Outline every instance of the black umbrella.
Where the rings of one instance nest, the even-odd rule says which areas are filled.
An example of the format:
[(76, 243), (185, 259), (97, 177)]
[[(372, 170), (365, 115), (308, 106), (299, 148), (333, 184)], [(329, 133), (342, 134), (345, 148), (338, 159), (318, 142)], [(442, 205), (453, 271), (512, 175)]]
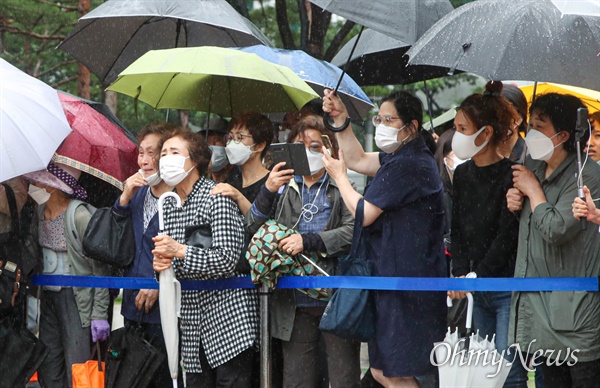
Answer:
[(136, 327), (127, 328), (123, 327), (111, 332), (107, 349), (105, 383), (108, 388), (116, 387), (143, 388), (149, 384), (155, 371), (159, 368), (165, 356), (154, 346), (143, 337)]
[(600, 17), (563, 14), (551, 0), (479, 0), (460, 7), (448, 14), (426, 32), (408, 52), (410, 64), (442, 66), (474, 73), (492, 80), (521, 80), (553, 82), (600, 90)]
[(311, 0), (309, 1), (328, 11), (380, 32), (384, 34), (407, 42), (412, 44), (432, 25), (444, 15), (454, 9), (448, 0), (343, 0)]
[[(332, 64), (342, 67), (347, 63), (346, 71), (358, 84), (363, 86), (397, 84), (408, 84), (429, 79), (438, 78), (447, 75), (449, 68), (433, 66), (408, 65), (408, 57), (404, 56), (411, 46), (410, 44), (368, 28), (363, 34), (356, 44), (357, 37), (354, 37), (344, 45), (332, 60)], [(355, 43), (356, 49), (348, 62), (349, 55)]]
[(58, 47), (74, 56), (77, 60), (86, 66), (106, 84), (113, 82), (120, 72), (149, 50), (183, 47), (206, 46), (233, 47), (260, 44), (270, 45), (269, 41), (259, 29), (240, 14), (224, 0), (197, 0), (193, 2), (186, 0), (147, 1), (143, 0), (109, 0), (81, 18), (65, 40), (60, 43)]
[(0, 362), (0, 388), (10, 388), (20, 386), (25, 386), (49, 352), (49, 349), (29, 331), (21, 321), (13, 316), (9, 316), (0, 320)]

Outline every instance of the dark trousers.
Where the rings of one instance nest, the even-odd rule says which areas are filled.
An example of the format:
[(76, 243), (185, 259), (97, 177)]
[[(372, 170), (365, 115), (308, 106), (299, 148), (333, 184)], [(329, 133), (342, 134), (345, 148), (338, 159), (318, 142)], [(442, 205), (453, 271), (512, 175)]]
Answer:
[(90, 357), (91, 332), (90, 327), (83, 328), (72, 288), (62, 288), (59, 292), (43, 291), (41, 300), (39, 338), (51, 351), (42, 363), (38, 371), (41, 386), (49, 388), (61, 388), (72, 387), (71, 367), (73, 363), (85, 363)]
[[(172, 386), (172, 381), (169, 369), (165, 343), (161, 325), (157, 324), (141, 323), (139, 329), (143, 336), (143, 338), (151, 344), (163, 355), (164, 359), (159, 368), (154, 373), (151, 381), (148, 387), (151, 388), (160, 388)], [(134, 321), (124, 318), (124, 325), (128, 330), (138, 327), (138, 323)]]
[(252, 361), (255, 353), (254, 349), (247, 349), (229, 361), (215, 368), (211, 368), (209, 365), (202, 346), (200, 347), (200, 362), (203, 373), (187, 373), (186, 378), (187, 388), (251, 388), (251, 371), (253, 363)]
[(318, 367), (319, 343), (321, 336), (324, 340), (326, 349), (329, 380), (332, 388), (347, 388), (360, 387), (360, 342), (345, 339), (319, 330), (319, 324), (324, 308), (297, 308), (291, 337), (289, 341), (282, 341), (284, 364), (284, 387), (312, 387), (316, 386)]
[(566, 362), (559, 366), (556, 365), (548, 366), (546, 359), (542, 365), (544, 384), (546, 387), (559, 388), (595, 388), (600, 386), (600, 360), (588, 362), (578, 362), (569, 367)]

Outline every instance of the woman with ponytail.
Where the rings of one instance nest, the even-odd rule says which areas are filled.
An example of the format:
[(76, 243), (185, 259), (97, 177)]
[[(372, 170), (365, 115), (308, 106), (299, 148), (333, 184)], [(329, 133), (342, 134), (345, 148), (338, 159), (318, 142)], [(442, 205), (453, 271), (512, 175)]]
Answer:
[[(466, 98), (458, 108), (454, 123), (456, 130), (452, 143), (453, 151), (459, 159), (471, 159), (455, 168), (453, 184), (453, 207), (451, 232), (452, 246), (452, 272), (455, 277), (479, 278), (486, 277), (513, 277), (516, 257), (519, 221), (507, 208), (506, 193), (512, 186), (512, 162), (501, 154), (500, 147), (507, 140), (519, 117), (514, 107), (500, 94), (503, 86), (500, 81), (489, 81), (483, 94), (474, 94)], [(508, 329), (510, 312), (511, 292), (476, 292), (474, 296), (474, 327), (481, 337), (495, 338), (496, 348), (501, 352), (508, 348)], [(518, 354), (504, 387), (526, 387), (527, 376), (524, 369), (518, 361)], [(465, 292), (449, 290), (448, 295), (454, 299), (465, 298)], [(512, 360), (515, 355), (513, 350), (512, 356), (504, 355)]]

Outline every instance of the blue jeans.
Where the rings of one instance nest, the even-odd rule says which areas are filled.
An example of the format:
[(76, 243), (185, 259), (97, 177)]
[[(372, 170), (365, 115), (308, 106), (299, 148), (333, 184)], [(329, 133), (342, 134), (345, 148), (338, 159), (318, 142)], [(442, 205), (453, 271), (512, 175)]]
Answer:
[[(487, 335), (490, 340), (495, 333), (495, 339), (496, 349), (500, 352), (508, 348), (508, 330), (510, 315), (511, 292), (476, 292), (474, 295), (473, 321), (475, 330), (479, 330), (479, 334), (483, 339)], [(512, 360), (514, 357), (514, 363), (503, 387), (527, 387), (527, 372), (521, 363), (519, 355), (515, 355), (514, 351), (509, 355), (507, 351), (505, 358)]]

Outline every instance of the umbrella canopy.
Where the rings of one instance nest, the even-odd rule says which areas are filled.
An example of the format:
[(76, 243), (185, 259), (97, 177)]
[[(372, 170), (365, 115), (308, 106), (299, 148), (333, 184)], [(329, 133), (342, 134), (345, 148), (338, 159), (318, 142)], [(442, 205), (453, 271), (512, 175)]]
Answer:
[[(416, 82), (446, 76), (449, 68), (433, 66), (408, 65), (408, 57), (404, 56), (411, 46), (410, 43), (388, 36), (371, 29), (366, 29), (362, 34), (357, 44), (357, 35), (348, 41), (340, 50), (332, 60), (333, 65), (345, 67), (346, 73), (356, 80), (362, 86), (397, 84), (408, 84)], [(348, 62), (349, 56), (355, 43), (356, 47), (352, 56)]]
[(72, 55), (80, 62), (85, 65), (106, 84), (112, 83), (120, 72), (148, 51), (153, 50), (179, 47), (210, 46), (233, 47), (264, 43), (270, 45), (269, 41), (259, 29), (240, 14), (224, 0), (197, 0), (192, 3), (188, 0), (147, 1), (143, 0), (108, 0), (80, 19), (75, 27), (58, 47)]
[[(169, 368), (174, 388), (177, 388), (177, 382), (179, 366), (179, 332), (178, 319), (180, 315), (181, 297), (181, 286), (175, 275), (172, 265), (166, 270), (159, 273), (159, 305), (161, 321), (161, 325), (166, 349)], [(175, 192), (166, 192), (159, 197), (157, 206), (158, 208), (159, 232), (164, 234), (164, 214), (163, 205), (165, 200), (170, 197), (174, 199), (178, 208), (182, 206), (180, 197)]]
[(59, 97), (69, 124), (74, 131), (67, 136), (54, 155), (53, 161), (66, 164), (97, 177), (122, 190), (123, 186), (122, 182), (137, 171), (137, 161), (138, 147), (126, 134), (123, 130), (114, 124), (108, 119), (81, 99), (59, 92)]
[(600, 16), (600, 0), (575, 0), (577, 1), (569, 0), (552, 0), (556, 7), (560, 10), (562, 14), (572, 14), (594, 16)]
[[(600, 92), (594, 90), (571, 86), (552, 83), (539, 82), (536, 88), (536, 96), (543, 94), (550, 93), (571, 94), (581, 99), (587, 107), (590, 114), (600, 110)], [(529, 105), (531, 102), (534, 89), (534, 84), (520, 87), (526, 97)]]
[(311, 100), (319, 97), (308, 85), (289, 68), (268, 62), (253, 54), (231, 49), (216, 47), (194, 47), (152, 51), (148, 52), (122, 72), (117, 79), (108, 89), (125, 94), (145, 102), (155, 108), (170, 108), (205, 111), (228, 117), (242, 111), (273, 112), (280, 112), (297, 110)]
[(389, 36), (412, 44), (431, 26), (444, 15), (454, 9), (448, 0), (389, 0), (385, 1), (359, 0), (310, 0), (311, 2), (328, 11)]
[(551, 0), (479, 0), (462, 6), (448, 14), (432, 27), (407, 53), (410, 57), (409, 64), (434, 65), (471, 72), (493, 80), (505, 79), (556, 82), (563, 84), (600, 89), (600, 79), (598, 75), (600, 68), (600, 19), (591, 16), (563, 15)]
[[(328, 62), (316, 59), (305, 52), (300, 50), (289, 50), (272, 48), (261, 45), (250, 46), (239, 50), (246, 52), (255, 54), (268, 61), (276, 64), (288, 67), (316, 91), (318, 95), (322, 96), (325, 88), (330, 89), (334, 89), (342, 72), (342, 70)], [(369, 111), (373, 108), (373, 104), (357, 83), (350, 77), (346, 76), (339, 87), (338, 92), (347, 108), (350, 116), (354, 120), (359, 121), (363, 119)]]
[(45, 169), (56, 150), (63, 140), (71, 131), (59, 100), (57, 92), (49, 86), (23, 72), (0, 58), (0, 182), (30, 172)]

